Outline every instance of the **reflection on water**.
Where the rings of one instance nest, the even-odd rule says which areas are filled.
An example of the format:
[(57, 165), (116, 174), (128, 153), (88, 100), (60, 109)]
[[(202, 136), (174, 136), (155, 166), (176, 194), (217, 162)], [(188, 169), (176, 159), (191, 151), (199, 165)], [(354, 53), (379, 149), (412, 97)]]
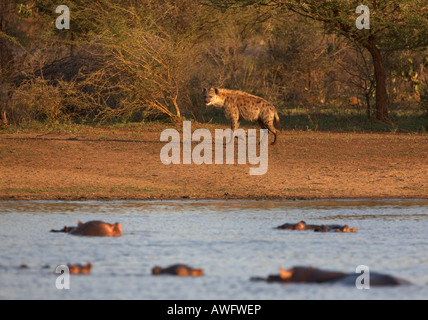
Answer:
[[(0, 299), (401, 299), (428, 299), (428, 277), (426, 273), (428, 261), (428, 244), (426, 233), (428, 226), (428, 200), (358, 201), (351, 200), (325, 201), (188, 201), (85, 201), (81, 202), (51, 201), (0, 201)], [(278, 267), (288, 268), (297, 265), (313, 265), (317, 267), (353, 273), (357, 266), (364, 264), (374, 271), (391, 274), (412, 281), (415, 286), (359, 290), (352, 286), (332, 285), (283, 285), (249, 281), (250, 277), (277, 273)], [(110, 223), (119, 222), (123, 225), (124, 236), (120, 238), (99, 238), (77, 237), (48, 231), (76, 224), (77, 221), (102, 220)], [(92, 262), (93, 268), (90, 276), (71, 276), (70, 290), (58, 290), (55, 286), (55, 266), (60, 264)], [(309, 223), (330, 224), (346, 224), (359, 230), (350, 234), (278, 230), (274, 228), (287, 222), (294, 223), (303, 220)], [(185, 263), (205, 270), (205, 276), (200, 278), (154, 277), (149, 272), (154, 265), (166, 266), (175, 263)], [(23, 264), (29, 265), (27, 270), (18, 267)]]

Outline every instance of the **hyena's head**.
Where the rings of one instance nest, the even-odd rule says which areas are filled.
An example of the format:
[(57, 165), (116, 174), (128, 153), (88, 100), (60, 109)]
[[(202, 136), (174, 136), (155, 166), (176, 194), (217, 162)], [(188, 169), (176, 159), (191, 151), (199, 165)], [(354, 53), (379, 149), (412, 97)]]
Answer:
[(217, 106), (220, 104), (221, 104), (221, 100), (218, 96), (219, 92), (219, 89), (217, 88), (210, 88), (208, 91), (205, 87), (203, 90), (204, 100), (204, 102), (206, 106), (212, 106), (210, 105)]

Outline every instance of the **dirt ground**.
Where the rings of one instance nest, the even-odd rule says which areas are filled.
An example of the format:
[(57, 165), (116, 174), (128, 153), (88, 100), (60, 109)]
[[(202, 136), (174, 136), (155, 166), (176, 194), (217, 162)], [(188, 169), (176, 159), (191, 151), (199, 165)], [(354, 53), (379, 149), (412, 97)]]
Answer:
[[(428, 198), (428, 135), (311, 132), (301, 131), (282, 131), (277, 146), (269, 146), (268, 170), (265, 175), (255, 176), (249, 175), (250, 164), (176, 164), (164, 165), (160, 159), (160, 150), (167, 142), (160, 142), (160, 132), (169, 126), (144, 126), (121, 128), (87, 128), (70, 132), (32, 132), (0, 134), (0, 199), (65, 199), (69, 200), (108, 199), (313, 199), (363, 198), (370, 199)], [(192, 125), (192, 129), (207, 127)]]

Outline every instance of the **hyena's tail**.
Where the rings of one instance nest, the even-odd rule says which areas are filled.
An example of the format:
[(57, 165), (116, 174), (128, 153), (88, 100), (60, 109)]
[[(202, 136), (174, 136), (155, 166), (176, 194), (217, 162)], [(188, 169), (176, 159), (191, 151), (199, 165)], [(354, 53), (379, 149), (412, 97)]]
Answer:
[(274, 119), (275, 121), (275, 126), (278, 130), (282, 130), (281, 125), (279, 119), (278, 113), (275, 111)]

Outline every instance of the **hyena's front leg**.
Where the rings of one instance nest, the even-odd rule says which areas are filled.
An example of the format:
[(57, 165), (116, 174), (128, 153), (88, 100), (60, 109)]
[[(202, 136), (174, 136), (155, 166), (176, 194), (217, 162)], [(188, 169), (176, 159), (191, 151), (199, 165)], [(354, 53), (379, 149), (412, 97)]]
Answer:
[(233, 133), (235, 133), (235, 131), (239, 128), (240, 122), (239, 123), (239, 119), (237, 116), (236, 118), (234, 117), (232, 118), (231, 116), (231, 128)]
[(231, 116), (230, 115), (231, 125), (231, 130), (230, 137), (227, 143), (229, 143), (227, 144), (233, 143), (235, 135), (235, 131), (238, 129), (239, 125), (239, 118)]
[(232, 132), (231, 141), (228, 142), (233, 142), (234, 137), (239, 138), (237, 139), (242, 139), (246, 140), (246, 134), (244, 130), (242, 129), (238, 129), (240, 124), (239, 118), (232, 118), (231, 116), (231, 128)]

